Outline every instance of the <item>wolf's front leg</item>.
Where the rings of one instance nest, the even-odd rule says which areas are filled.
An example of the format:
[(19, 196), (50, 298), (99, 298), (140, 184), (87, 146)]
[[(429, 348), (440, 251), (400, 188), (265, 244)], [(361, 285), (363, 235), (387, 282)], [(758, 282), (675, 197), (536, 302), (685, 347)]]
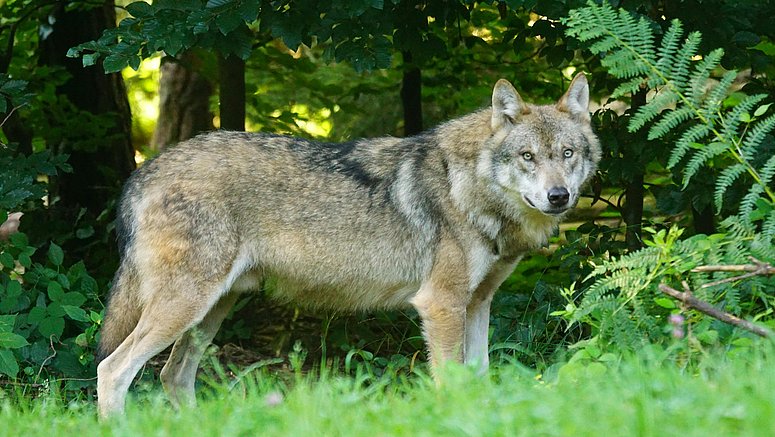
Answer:
[(439, 370), (443, 363), (452, 360), (462, 363), (465, 355), (466, 303), (459, 304), (445, 295), (442, 290), (433, 289), (430, 285), (424, 285), (412, 301), (422, 320), (423, 333), (430, 356), (431, 371), (436, 382), (440, 383)]
[(477, 368), (480, 374), (486, 373), (489, 363), (489, 332), (490, 310), (493, 296), (500, 285), (513, 271), (516, 265), (516, 260), (507, 261), (503, 260), (496, 263), (474, 292), (466, 310), (465, 349), (465, 355), (464, 360), (467, 365), (471, 365)]

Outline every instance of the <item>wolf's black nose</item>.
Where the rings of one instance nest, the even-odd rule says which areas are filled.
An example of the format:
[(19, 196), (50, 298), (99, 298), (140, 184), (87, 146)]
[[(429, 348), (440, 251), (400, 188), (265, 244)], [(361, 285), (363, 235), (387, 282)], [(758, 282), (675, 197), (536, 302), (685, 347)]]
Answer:
[(552, 187), (548, 192), (548, 199), (551, 204), (555, 206), (563, 206), (567, 204), (570, 196), (568, 190), (564, 187)]

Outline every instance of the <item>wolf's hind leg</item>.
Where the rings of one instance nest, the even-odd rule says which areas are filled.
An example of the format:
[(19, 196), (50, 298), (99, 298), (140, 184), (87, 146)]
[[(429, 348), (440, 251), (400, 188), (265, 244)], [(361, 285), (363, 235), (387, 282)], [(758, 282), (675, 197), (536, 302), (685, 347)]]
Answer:
[[(194, 325), (204, 318), (214, 304), (211, 300), (198, 298), (195, 290), (189, 295), (180, 294), (176, 288), (173, 280), (166, 287), (160, 287), (155, 299), (145, 305), (138, 324), (127, 338), (120, 344), (118, 348), (99, 364), (97, 369), (98, 379), (97, 385), (99, 413), (103, 417), (123, 410), (128, 389), (136, 374), (148, 360), (169, 346)], [(213, 290), (217, 290), (217, 284), (210, 284)]]
[(177, 408), (184, 405), (191, 406), (196, 403), (195, 394), (195, 386), (196, 374), (201, 360), (207, 347), (215, 336), (221, 324), (241, 294), (237, 292), (230, 292), (221, 298), (197, 326), (188, 330), (175, 343), (168, 359), (161, 372), (160, 379), (171, 403)]

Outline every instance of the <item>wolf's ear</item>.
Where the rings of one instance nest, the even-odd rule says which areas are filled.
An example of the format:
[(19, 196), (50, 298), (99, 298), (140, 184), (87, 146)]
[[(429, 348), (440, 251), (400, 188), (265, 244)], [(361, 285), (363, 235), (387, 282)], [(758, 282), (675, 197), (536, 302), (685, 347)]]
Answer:
[(585, 121), (589, 121), (589, 88), (587, 80), (584, 73), (578, 73), (572, 81), (567, 91), (557, 103), (556, 108), (561, 111), (566, 112), (577, 118)]
[(510, 82), (504, 79), (500, 79), (495, 85), (492, 97), (492, 117), (491, 126), (494, 131), (499, 129), (506, 123), (513, 123), (522, 115), (531, 112)]

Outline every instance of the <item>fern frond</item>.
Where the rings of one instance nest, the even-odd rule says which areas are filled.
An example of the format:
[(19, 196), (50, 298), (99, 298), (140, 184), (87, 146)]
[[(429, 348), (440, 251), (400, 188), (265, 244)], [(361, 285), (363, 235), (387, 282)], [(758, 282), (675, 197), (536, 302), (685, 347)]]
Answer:
[(611, 98), (616, 99), (623, 96), (627, 94), (634, 94), (642, 87), (645, 82), (643, 78), (639, 76), (624, 82), (617, 87), (611, 94)]
[(750, 112), (756, 105), (768, 96), (765, 94), (757, 94), (755, 95), (747, 96), (722, 118), (720, 122), (723, 128), (721, 133), (724, 138), (734, 138), (738, 136), (738, 131), (741, 121), (742, 123), (741, 116), (743, 113)]
[(721, 142), (712, 142), (695, 152), (685, 168), (683, 175), (683, 188), (685, 189), (688, 185), (691, 179), (699, 170), (705, 164), (712, 159), (722, 154), (728, 150), (728, 144)]
[(696, 53), (701, 42), (701, 34), (695, 31), (689, 34), (679, 52), (682, 56), (677, 57), (670, 71), (670, 75), (672, 86), (677, 93), (685, 94), (689, 80), (692, 57)]
[(639, 108), (628, 124), (628, 130), (631, 132), (635, 132), (640, 129), (656, 117), (666, 108), (675, 105), (675, 104), (679, 97), (673, 90), (668, 87), (663, 87), (657, 95), (645, 105)]
[[(663, 37), (658, 53), (658, 59), (655, 68), (658, 71), (667, 71), (674, 61), (679, 49), (680, 40), (683, 34), (683, 27), (680, 20), (674, 19)], [(667, 83), (663, 76), (653, 75), (649, 77), (648, 87), (654, 89)]]
[(716, 182), (714, 193), (714, 203), (716, 211), (720, 213), (723, 203), (723, 196), (726, 191), (741, 175), (746, 173), (747, 167), (740, 162), (724, 169), (719, 176)]
[(690, 87), (692, 91), (691, 100), (695, 102), (699, 102), (704, 94), (708, 79), (711, 75), (713, 71), (719, 64), (724, 53), (722, 49), (716, 49), (706, 56), (695, 65), (694, 72), (690, 80)]
[[(762, 226), (762, 231), (761, 235), (769, 241), (768, 245), (772, 250), (772, 243), (775, 238), (775, 208), (767, 215)], [(775, 256), (769, 257), (769, 260), (775, 258)], [(775, 252), (775, 250), (772, 251)]]
[(727, 71), (724, 75), (721, 80), (709, 89), (703, 102), (700, 111), (703, 116), (707, 120), (713, 120), (718, 117), (721, 109), (721, 105), (724, 99), (728, 94), (731, 85), (737, 76), (736, 71)]
[(766, 118), (755, 123), (753, 127), (747, 135), (745, 136), (741, 150), (743, 157), (747, 160), (751, 160), (755, 152), (759, 147), (764, 138), (775, 128), (775, 113)]
[(708, 136), (713, 131), (713, 126), (706, 124), (699, 124), (691, 127), (686, 131), (676, 143), (676, 145), (672, 152), (667, 164), (667, 168), (671, 169), (677, 165), (688, 151), (691, 149), (692, 145), (699, 142)]
[(771, 183), (775, 174), (775, 155), (772, 155), (759, 170), (759, 174), (762, 182), (762, 185), (767, 186)]
[(753, 184), (750, 188), (748, 192), (741, 201), (739, 212), (740, 216), (747, 221), (752, 211), (753, 211), (757, 201), (765, 191), (764, 186), (757, 184)]
[(662, 118), (649, 130), (648, 137), (649, 140), (657, 139), (667, 134), (684, 122), (691, 119), (695, 113), (690, 107), (682, 106), (673, 110), (662, 113)]

